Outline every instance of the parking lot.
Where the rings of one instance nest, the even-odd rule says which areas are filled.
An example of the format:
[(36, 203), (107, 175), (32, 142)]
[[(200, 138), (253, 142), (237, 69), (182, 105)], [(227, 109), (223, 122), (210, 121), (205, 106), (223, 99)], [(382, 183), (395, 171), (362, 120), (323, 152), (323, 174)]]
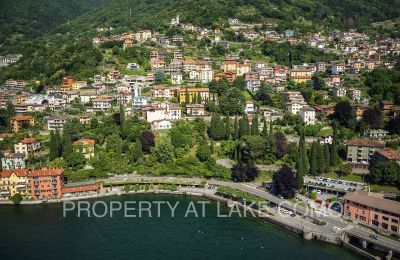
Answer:
[(316, 189), (317, 193), (320, 195), (324, 193), (331, 193), (338, 192), (342, 193), (358, 191), (363, 190), (367, 187), (367, 184), (358, 182), (347, 181), (339, 179), (335, 179), (320, 177), (315, 177), (305, 176), (304, 179), (304, 184), (308, 187), (315, 189)]

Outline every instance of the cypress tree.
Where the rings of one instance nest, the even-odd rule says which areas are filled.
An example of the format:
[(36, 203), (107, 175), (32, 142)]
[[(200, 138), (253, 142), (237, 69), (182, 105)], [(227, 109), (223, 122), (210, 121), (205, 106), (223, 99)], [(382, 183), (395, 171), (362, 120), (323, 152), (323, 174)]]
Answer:
[(196, 104), (197, 100), (197, 93), (194, 93), (191, 103), (192, 104)]
[(248, 119), (246, 114), (244, 114), (242, 118), (242, 119), (239, 120), (239, 137), (241, 137), (245, 135), (248, 135), (249, 133), (249, 126)]
[(143, 156), (142, 145), (139, 139), (134, 145), (132, 153), (132, 159), (134, 163), (138, 163), (142, 160)]
[(258, 117), (256, 113), (253, 117), (252, 121), (251, 130), (251, 135), (259, 135), (258, 119)]
[(210, 128), (209, 131), (210, 137), (214, 140), (222, 140), (225, 134), (225, 129), (224, 124), (219, 115), (220, 114), (213, 114), (211, 118)]
[(238, 122), (238, 118), (237, 116), (235, 117), (234, 126), (233, 139), (236, 140), (238, 140), (239, 136), (239, 127)]
[(200, 94), (201, 93), (198, 93), (197, 98), (197, 104), (201, 104), (202, 102), (202, 98)]
[(316, 143), (313, 143), (311, 149), (311, 154), (310, 167), (310, 171), (309, 171), (311, 175), (316, 176), (318, 174), (317, 167), (317, 147)]
[(187, 87), (185, 90), (185, 105), (190, 104), (190, 98)]
[(50, 161), (55, 159), (57, 157), (58, 153), (58, 148), (55, 142), (55, 135), (53, 131), (50, 131), (49, 149), (49, 157)]
[(323, 146), (318, 143), (317, 144), (317, 170), (318, 174), (321, 174), (326, 172), (326, 166), (324, 152), (324, 146)]
[(226, 140), (230, 140), (231, 138), (231, 124), (229, 115), (227, 115), (225, 119), (225, 138)]
[(120, 104), (119, 113), (119, 118), (121, 127), (123, 127), (125, 123), (125, 112), (122, 104)]
[(61, 142), (61, 136), (59, 130), (57, 129), (54, 136), (54, 145), (57, 157), (61, 156), (62, 154), (63, 148)]
[(333, 139), (331, 147), (330, 156), (330, 164), (332, 167), (336, 167), (339, 163), (338, 152), (337, 143), (338, 145), (338, 133), (337, 124), (335, 121), (333, 124)]
[(72, 145), (71, 138), (68, 131), (64, 131), (63, 144), (63, 151), (62, 155), (64, 159), (65, 158), (72, 153), (73, 150)]
[(329, 145), (325, 144), (324, 147), (324, 151), (325, 167), (325, 172), (329, 172), (330, 164), (330, 154)]
[(272, 117), (270, 120), (270, 133), (272, 136), (273, 132), (273, 126)]
[(262, 134), (264, 137), (268, 135), (268, 126), (265, 118), (263, 115), (262, 119), (263, 125)]

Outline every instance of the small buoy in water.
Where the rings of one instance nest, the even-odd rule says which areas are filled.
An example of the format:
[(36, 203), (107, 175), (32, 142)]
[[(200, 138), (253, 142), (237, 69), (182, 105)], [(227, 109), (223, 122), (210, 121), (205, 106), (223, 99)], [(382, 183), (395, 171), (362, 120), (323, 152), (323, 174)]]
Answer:
[(241, 248), (241, 252), (243, 249), (244, 248)]
[(261, 247), (262, 251), (264, 247), (262, 245)]
[(243, 236), (241, 239), (244, 240)]

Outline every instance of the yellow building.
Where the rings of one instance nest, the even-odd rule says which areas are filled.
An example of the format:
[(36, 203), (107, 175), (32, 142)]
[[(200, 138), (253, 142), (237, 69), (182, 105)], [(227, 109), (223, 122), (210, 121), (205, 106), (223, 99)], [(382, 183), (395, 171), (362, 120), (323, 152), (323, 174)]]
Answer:
[(12, 170), (7, 170), (0, 172), (0, 199), (5, 199), (9, 200), (13, 196), (18, 193), (24, 197), (29, 196), (31, 192), (30, 188), (30, 184), (28, 176), (28, 171), (25, 169), (16, 169)]
[(89, 160), (93, 157), (95, 156), (95, 140), (91, 139), (80, 139), (76, 141), (75, 141), (73, 145), (74, 151), (81, 153), (82, 153), (85, 158), (85, 159)]
[(224, 72), (232, 71), (236, 72), (237, 70), (238, 63), (234, 61), (225, 61), (223, 64), (223, 68)]
[(76, 81), (72, 83), (72, 90), (75, 91), (79, 90), (82, 87), (87, 86), (87, 82), (85, 81)]
[(290, 79), (297, 83), (305, 83), (312, 79), (313, 73), (314, 72), (310, 69), (292, 69), (290, 72)]
[(25, 103), (28, 97), (28, 96), (24, 94), (21, 94), (17, 95), (15, 99), (16, 103), (16, 104), (20, 104)]
[(30, 116), (16, 116), (11, 119), (11, 124), (13, 128), (13, 131), (16, 132), (20, 131), (22, 129), (26, 129), (30, 127), (34, 126), (35, 122), (34, 117)]
[(209, 89), (207, 88), (187, 88), (183, 89), (180, 89), (179, 92), (179, 99), (181, 103), (185, 103), (186, 101), (186, 91), (189, 97), (189, 103), (192, 103), (195, 95), (197, 96), (200, 95), (202, 103), (209, 99)]

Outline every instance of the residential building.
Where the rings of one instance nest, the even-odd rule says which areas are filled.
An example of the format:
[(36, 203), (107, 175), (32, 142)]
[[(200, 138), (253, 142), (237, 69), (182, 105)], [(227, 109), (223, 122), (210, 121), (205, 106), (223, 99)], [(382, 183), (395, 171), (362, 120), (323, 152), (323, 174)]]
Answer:
[(253, 101), (248, 100), (246, 101), (245, 102), (245, 111), (243, 111), (247, 114), (256, 112), (255, 111), (255, 106)]
[(344, 218), (351, 220), (354, 222), (370, 226), (379, 230), (382, 230), (400, 234), (400, 203), (396, 201), (387, 199), (384, 198), (384, 194), (358, 191), (356, 192), (348, 192), (344, 197), (344, 212), (343, 214)]
[(23, 169), (27, 166), (25, 166), (24, 154), (20, 153), (14, 153), (6, 151), (5, 150), (4, 155), (1, 159), (2, 165), (2, 169), (5, 170), (19, 169)]
[(197, 116), (201, 116), (205, 115), (205, 105), (203, 104), (187, 104), (186, 107), (186, 114), (188, 115)]
[(357, 89), (349, 89), (347, 93), (348, 93), (348, 95), (352, 100), (356, 101), (360, 101), (361, 99), (361, 90)]
[(172, 75), (171, 73), (171, 78), (172, 84), (176, 85), (180, 85), (182, 84), (183, 76), (181, 73), (173, 73)]
[(25, 138), (20, 141), (15, 143), (14, 145), (14, 149), (15, 153), (19, 153), (24, 154), (24, 159), (27, 159), (33, 155), (35, 155), (41, 148), (41, 143), (38, 139), (34, 138)]
[(349, 140), (346, 144), (347, 150), (347, 162), (351, 164), (353, 168), (358, 169), (368, 169), (371, 158), (376, 151), (384, 148), (384, 144), (381, 142), (373, 140), (358, 139)]
[(54, 116), (50, 116), (47, 121), (47, 127), (49, 131), (57, 131), (55, 130), (63, 131), (64, 124), (67, 122), (67, 117), (63, 116), (59, 116), (55, 115)]
[(61, 198), (62, 194), (61, 190), (65, 182), (64, 175), (64, 169), (42, 169), (40, 170), (35, 170), (30, 173), (31, 195), (33, 199), (40, 199), (45, 200), (53, 198)]
[(333, 88), (333, 95), (336, 97), (345, 97), (347, 93), (347, 92), (346, 88), (342, 87), (338, 87), (340, 86)]
[(330, 146), (333, 142), (333, 135), (322, 135), (319, 139), (320, 144), (330, 144)]
[(340, 74), (344, 73), (346, 68), (346, 64), (336, 64), (332, 66), (332, 74)]
[(200, 95), (201, 97), (202, 103), (209, 99), (209, 89), (207, 88), (187, 88), (183, 89), (180, 89), (179, 92), (179, 99), (180, 103), (185, 103), (186, 101), (186, 94), (188, 95), (189, 99), (189, 103), (193, 103), (193, 100), (194, 96)]
[(14, 132), (17, 132), (23, 129), (27, 129), (30, 127), (34, 126), (35, 122), (35, 121), (34, 117), (30, 116), (16, 116), (11, 119), (11, 123)]
[(75, 81), (71, 84), (73, 85), (71, 86), (73, 91), (76, 91), (85, 86), (87, 86), (87, 82), (85, 81)]
[(113, 96), (107, 95), (100, 95), (93, 99), (92, 98), (93, 110), (96, 111), (101, 111), (110, 110), (112, 106)]
[(385, 139), (386, 136), (389, 132), (385, 130), (379, 129), (368, 129), (364, 131), (363, 135), (368, 138), (372, 140), (381, 140)]
[(310, 107), (303, 107), (299, 110), (299, 114), (303, 121), (306, 125), (314, 125), (316, 121), (316, 112), (314, 108)]
[(172, 127), (172, 120), (168, 119), (160, 119), (162, 120), (157, 120), (152, 122), (152, 129), (154, 130), (171, 129)]
[(400, 165), (400, 151), (395, 150), (388, 148), (384, 148), (386, 149), (377, 150), (373, 156), (372, 161), (373, 161), (372, 165), (373, 164), (380, 162), (392, 161), (395, 162)]
[(89, 160), (95, 156), (95, 140), (93, 139), (79, 139), (73, 143), (73, 147), (74, 151), (75, 151), (82, 154), (85, 158), (85, 159)]
[(30, 188), (28, 176), (28, 170), (24, 169), (13, 169), (9, 170), (3, 170), (0, 174), (0, 199), (10, 200), (15, 194), (19, 194), (23, 197), (26, 197), (30, 195)]
[(290, 71), (290, 79), (297, 83), (305, 83), (312, 79), (313, 73), (314, 72), (310, 69), (293, 69), (291, 70)]
[(179, 88), (175, 87), (171, 87), (167, 85), (156, 85), (158, 86), (154, 86), (152, 90), (152, 96), (153, 98), (157, 98), (170, 99), (176, 96), (177, 95), (175, 95)]

